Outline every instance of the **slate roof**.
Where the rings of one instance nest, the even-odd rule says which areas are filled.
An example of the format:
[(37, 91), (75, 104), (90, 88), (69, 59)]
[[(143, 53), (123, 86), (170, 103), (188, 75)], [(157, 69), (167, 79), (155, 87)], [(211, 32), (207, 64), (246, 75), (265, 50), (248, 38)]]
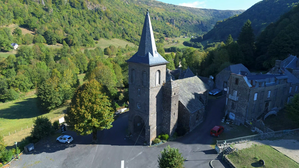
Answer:
[(297, 62), (298, 58), (296, 56), (290, 55), (290, 56), (281, 62), (281, 67), (295, 69), (297, 68)]
[(179, 93), (179, 101), (187, 108), (189, 112), (193, 113), (204, 107), (204, 106), (200, 100), (199, 102), (199, 96), (196, 94), (201, 94), (209, 89), (208, 85), (207, 85), (196, 76), (192, 77), (186, 78), (185, 79), (181, 79), (174, 81), (177, 82), (179, 85), (180, 90)]
[(240, 71), (243, 71), (248, 73), (249, 75), (250, 73), (250, 71), (242, 64), (234, 64), (236, 65), (231, 65), (224, 69), (231, 71), (231, 72), (236, 74), (240, 74)]
[(138, 52), (130, 58), (127, 62), (139, 63), (144, 64), (151, 66), (166, 64), (168, 63), (157, 51), (154, 37), (151, 22), (149, 12), (147, 12), (145, 18), (145, 20), (142, 33), (141, 40), (140, 40)]
[(191, 77), (196, 76), (194, 74), (189, 67), (184, 71), (181, 70), (180, 76), (179, 79), (182, 79)]
[(283, 77), (287, 77), (285, 75), (281, 75), (269, 74), (258, 74), (256, 75), (247, 75), (247, 79), (250, 80), (261, 80), (269, 78)]
[(282, 67), (281, 70), (284, 72), (282, 73), (288, 77), (287, 81), (290, 83), (299, 83), (299, 79), (295, 76), (289, 71), (285, 68)]

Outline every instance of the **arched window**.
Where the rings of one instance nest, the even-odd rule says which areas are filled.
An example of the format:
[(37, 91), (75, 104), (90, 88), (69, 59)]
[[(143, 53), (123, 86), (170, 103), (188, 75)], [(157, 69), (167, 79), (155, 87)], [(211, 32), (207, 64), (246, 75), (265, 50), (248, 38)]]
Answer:
[(160, 85), (161, 83), (160, 79), (161, 80), (160, 70), (159, 70), (157, 71), (156, 72), (156, 86)]
[(146, 78), (147, 75), (145, 71), (143, 71), (142, 74), (142, 85), (145, 86), (147, 85), (147, 76)]
[(133, 68), (131, 71), (131, 83), (134, 83), (135, 81), (135, 70)]

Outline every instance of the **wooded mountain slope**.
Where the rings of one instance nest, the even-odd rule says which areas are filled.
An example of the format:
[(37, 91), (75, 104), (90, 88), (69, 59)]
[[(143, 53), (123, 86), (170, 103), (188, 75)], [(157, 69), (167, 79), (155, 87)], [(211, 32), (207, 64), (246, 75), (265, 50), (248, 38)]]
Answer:
[(269, 25), (260, 35), (257, 39), (256, 45), (257, 49), (256, 53), (257, 59), (256, 58), (257, 67), (262, 67), (266, 69), (273, 67), (276, 59), (282, 60), (289, 56), (289, 54), (296, 55), (294, 56), (299, 56), (299, 7), (298, 5), (290, 11), (286, 13), (276, 22)]
[(221, 20), (236, 14), (238, 14), (243, 11), (223, 11), (203, 9), (196, 9), (176, 6), (155, 1), (123, 0), (2, 0), (0, 3), (0, 26), (7, 25), (14, 23), (32, 30), (37, 34), (44, 36), (48, 44), (57, 42), (62, 43), (64, 39), (70, 46), (75, 45), (90, 46), (94, 45), (93, 39), (96, 40), (100, 38), (121, 38), (138, 44), (146, 10), (149, 9), (154, 27), (154, 31), (163, 36), (170, 37), (191, 34), (203, 33), (211, 29), (217, 20)]
[(247, 10), (241, 14), (222, 21), (217, 22), (213, 29), (203, 36), (203, 39), (198, 39), (195, 41), (223, 41), (227, 38), (230, 33), (234, 39), (237, 39), (243, 25), (249, 19), (252, 23), (252, 27), (256, 36), (262, 32), (269, 24), (278, 20), (280, 16), (291, 9), (294, 5), (298, 4), (299, 0), (264, 0), (257, 3)]

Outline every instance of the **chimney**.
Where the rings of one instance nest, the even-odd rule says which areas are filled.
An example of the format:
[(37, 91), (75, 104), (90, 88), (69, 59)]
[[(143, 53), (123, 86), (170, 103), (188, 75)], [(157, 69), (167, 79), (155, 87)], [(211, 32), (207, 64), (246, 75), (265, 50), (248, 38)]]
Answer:
[(280, 68), (281, 66), (281, 62), (283, 61), (279, 60), (276, 60), (275, 65), (276, 68)]

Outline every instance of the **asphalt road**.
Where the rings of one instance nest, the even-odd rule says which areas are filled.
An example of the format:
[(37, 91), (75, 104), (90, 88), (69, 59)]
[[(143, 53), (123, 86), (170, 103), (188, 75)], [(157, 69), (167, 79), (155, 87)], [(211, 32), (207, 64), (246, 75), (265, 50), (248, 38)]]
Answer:
[(136, 146), (134, 141), (125, 138), (128, 114), (122, 114), (113, 124), (113, 128), (99, 132), (98, 135), (99, 140), (98, 144), (91, 144), (92, 135), (80, 136), (73, 132), (70, 131), (66, 132), (74, 137), (74, 141), (70, 144), (62, 144), (55, 142), (56, 137), (53, 137), (43, 140), (36, 145), (34, 151), (28, 154), (23, 154), (19, 160), (12, 162), (10, 167), (17, 168), (21, 167), (32, 168), (108, 168), (158, 168), (158, 163), (157, 161), (161, 151), (168, 145), (179, 149), (185, 159), (185, 168), (209, 168), (209, 162), (214, 159), (213, 164), (216, 168), (228, 167), (226, 164), (217, 159), (217, 155), (214, 149), (210, 145), (216, 140), (208, 134), (212, 126), (219, 125), (223, 115), (225, 98), (218, 99), (210, 100), (207, 109), (207, 115), (205, 121), (193, 131), (183, 137), (179, 138), (175, 141), (168, 142), (159, 146), (149, 147), (136, 144)]

